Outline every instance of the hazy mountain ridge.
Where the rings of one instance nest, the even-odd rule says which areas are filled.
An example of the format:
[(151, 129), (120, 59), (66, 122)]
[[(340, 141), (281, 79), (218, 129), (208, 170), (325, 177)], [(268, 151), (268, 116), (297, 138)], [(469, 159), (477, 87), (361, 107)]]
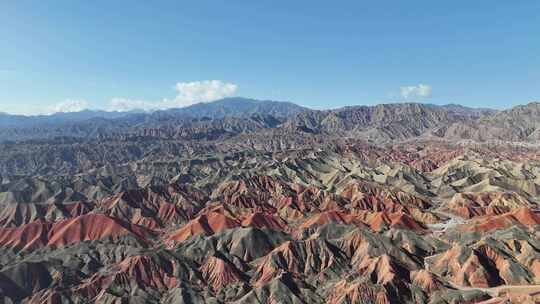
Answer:
[[(47, 139), (57, 137), (97, 138), (115, 136), (121, 134), (127, 135), (139, 133), (141, 129), (176, 128), (180, 125), (192, 125), (194, 121), (222, 120), (230, 122), (236, 119), (241, 124), (239, 118), (260, 117), (265, 116), (264, 120), (279, 120), (283, 120), (307, 109), (289, 102), (263, 101), (241, 98), (227, 98), (209, 103), (201, 103), (183, 108), (158, 111), (146, 113), (137, 111), (127, 112), (86, 111), (70, 113), (58, 113), (46, 116), (0, 115), (0, 136), (0, 140), (18, 140)], [(274, 127), (276, 123), (272, 123), (269, 127)], [(238, 125), (238, 129), (246, 129)]]
[(0, 113), (0, 126), (5, 127), (19, 127), (17, 128), (32, 127), (42, 125), (50, 125), (67, 123), (72, 122), (81, 122), (86, 120), (99, 118), (108, 119), (116, 119), (137, 113), (141, 113), (141, 111), (116, 112), (97, 110), (85, 110), (77, 112), (61, 112), (48, 115), (37, 115), (33, 116), (21, 115), (16, 115), (5, 113)]
[(155, 112), (153, 115), (170, 114), (196, 118), (206, 117), (211, 118), (238, 117), (245, 117), (257, 114), (261, 114), (273, 116), (277, 118), (284, 118), (291, 117), (308, 109), (290, 102), (262, 100), (258, 100), (238, 97), (233, 98), (227, 98), (207, 103), (199, 103), (183, 108), (160, 111)]
[(415, 103), (406, 103), (402, 104), (382, 104), (374, 106), (352, 106), (334, 110), (302, 113), (286, 122), (286, 128), (305, 130), (310, 132), (332, 134), (345, 134), (349, 136), (358, 136), (376, 140), (399, 140), (419, 136), (428, 130), (453, 123), (471, 119), (470, 115), (457, 114), (447, 110), (443, 107), (431, 106)]
[(451, 125), (440, 134), (445, 137), (451, 139), (470, 139), (478, 141), (494, 140), (520, 142), (537, 142), (540, 138), (540, 103), (533, 102), (526, 105), (517, 106), (510, 109), (497, 112), (491, 115), (482, 116), (478, 120), (468, 121), (463, 124), (455, 124)]
[[(372, 106), (352, 106), (331, 110), (311, 110), (287, 102), (261, 101), (242, 98), (228, 98), (214, 102), (197, 104), (185, 108), (160, 111), (149, 113), (116, 113), (86, 111), (78, 113), (62, 113), (45, 118), (40, 116), (36, 118), (5, 115), (0, 121), (6, 126), (0, 130), (0, 140), (24, 140), (47, 139), (58, 137), (71, 137), (85, 139), (108, 138), (123, 138), (137, 136), (152, 136), (171, 139), (202, 139), (215, 140), (242, 134), (274, 130), (281, 132), (298, 133), (300, 137), (307, 133), (334, 136), (356, 137), (380, 143), (386, 143), (422, 137), (437, 137), (452, 140), (460, 140), (464, 139), (477, 141), (498, 140), (533, 142), (539, 139), (539, 128), (538, 102), (502, 111), (471, 108), (453, 104), (440, 106), (431, 104), (408, 103), (394, 104), (383, 104)], [(20, 126), (17, 125), (19, 120), (23, 121)]]

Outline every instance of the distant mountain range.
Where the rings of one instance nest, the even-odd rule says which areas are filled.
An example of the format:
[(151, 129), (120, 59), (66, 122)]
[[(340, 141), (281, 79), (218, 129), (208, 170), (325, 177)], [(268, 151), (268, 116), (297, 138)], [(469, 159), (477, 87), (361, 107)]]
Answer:
[(0, 112), (0, 127), (27, 127), (48, 124), (59, 124), (83, 121), (96, 118), (111, 119), (115, 119), (135, 114), (142, 113), (142, 111), (112, 112), (99, 110), (85, 110), (77, 112), (67, 112), (65, 113), (61, 112), (48, 115), (24, 116), (26, 115), (14, 115)]
[(244, 117), (261, 114), (273, 116), (277, 118), (291, 117), (308, 109), (290, 102), (272, 101), (265, 100), (265, 101), (243, 98), (235, 97), (237, 98), (227, 98), (207, 103), (199, 103), (187, 107), (156, 112), (154, 115), (169, 114), (181, 116), (197, 118), (206, 117), (211, 118), (236, 117)]
[[(50, 115), (28, 116), (0, 113), (0, 141), (11, 140), (26, 140), (45, 139), (59, 137), (69, 137), (92, 138), (122, 134), (133, 134), (145, 129), (155, 129), (176, 126), (191, 125), (197, 120), (203, 121), (197, 125), (210, 124), (209, 120), (223, 119), (227, 121), (220, 124), (229, 124), (233, 121), (244, 124), (237, 119), (263, 115), (272, 120), (282, 120), (307, 110), (308, 109), (289, 102), (264, 101), (242, 98), (226, 98), (215, 102), (197, 104), (183, 108), (164, 110), (152, 112), (137, 111), (123, 112), (113, 112), (86, 110), (80, 112), (58, 113)], [(268, 125), (275, 127), (275, 122)]]
[(256, 114), (264, 114), (276, 117), (289, 117), (307, 109), (290, 102), (266, 101), (236, 97), (234, 98), (227, 98), (207, 103), (200, 103), (182, 108), (174, 108), (166, 110), (153, 111), (135, 110), (122, 112), (114, 111), (92, 110), (85, 110), (77, 112), (64, 112), (54, 113), (50, 115), (37, 115), (33, 116), (21, 115), (16, 115), (0, 112), (0, 126), (7, 127), (20, 127), (45, 124), (76, 122), (97, 118), (110, 119), (116, 119), (132, 115), (144, 116), (148, 115), (156, 117), (171, 116), (179, 117), (202, 118), (244, 117)]
[(197, 104), (183, 108), (148, 112), (135, 111), (127, 112), (86, 111), (70, 113), (58, 113), (46, 116), (27, 116), (0, 114), (0, 141), (39, 140), (57, 138), (82, 138), (86, 139), (119, 137), (123, 138), (136, 136), (194, 140), (199, 139), (213, 140), (243, 134), (271, 130), (288, 133), (313, 134), (361, 138), (378, 143), (383, 143), (414, 138), (426, 138), (433, 137), (451, 140), (467, 140), (482, 141), (495, 140), (532, 142), (540, 139), (540, 103), (532, 103), (502, 111), (483, 108), (472, 108), (454, 104), (442, 105), (411, 103), (382, 104), (374, 106), (352, 106), (330, 110), (313, 110), (289, 102), (263, 101), (244, 98), (228, 98), (217, 101)]
[(338, 134), (343, 136), (364, 138), (376, 142), (387, 142), (418, 137), (433, 137), (454, 140), (463, 140), (486, 141), (493, 140), (530, 142), (539, 140), (540, 112), (540, 103), (532, 103), (502, 111), (472, 108), (456, 105), (446, 105), (442, 106), (413, 103), (403, 103), (401, 104), (382, 104), (374, 106), (356, 106), (327, 111), (306, 111), (288, 120), (286, 124), (289, 129), (298, 129), (313, 133)]

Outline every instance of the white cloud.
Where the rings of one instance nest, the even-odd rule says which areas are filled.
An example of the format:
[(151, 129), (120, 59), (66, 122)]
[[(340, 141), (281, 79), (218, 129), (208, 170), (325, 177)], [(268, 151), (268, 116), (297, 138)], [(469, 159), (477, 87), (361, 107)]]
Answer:
[(142, 110), (153, 110), (157, 108), (155, 103), (139, 100), (128, 99), (124, 98), (116, 97), (111, 99), (108, 110), (111, 111), (119, 111)]
[(175, 85), (175, 89), (179, 92), (172, 104), (182, 107), (201, 102), (208, 102), (232, 96), (237, 92), (238, 86), (235, 84), (223, 82), (219, 80), (204, 80), (206, 81), (184, 82), (180, 82)]
[(408, 100), (410, 99), (431, 97), (432, 93), (432, 88), (430, 85), (422, 84), (417, 84), (419, 85), (408, 86), (404, 86), (400, 87), (400, 93), (401, 97)]
[(178, 94), (172, 99), (165, 99), (155, 102), (117, 97), (111, 100), (109, 110), (126, 111), (135, 109), (150, 110), (163, 109), (179, 107), (184, 107), (198, 103), (205, 102), (210, 102), (235, 95), (238, 89), (238, 85), (231, 83), (227, 83), (220, 80), (203, 80), (205, 81), (182, 82), (177, 83), (174, 87)]
[(75, 100), (69, 99), (62, 102), (58, 103), (50, 108), (49, 112), (55, 113), (64, 112), (64, 113), (71, 112), (78, 112), (84, 110), (88, 108), (88, 103), (84, 100)]

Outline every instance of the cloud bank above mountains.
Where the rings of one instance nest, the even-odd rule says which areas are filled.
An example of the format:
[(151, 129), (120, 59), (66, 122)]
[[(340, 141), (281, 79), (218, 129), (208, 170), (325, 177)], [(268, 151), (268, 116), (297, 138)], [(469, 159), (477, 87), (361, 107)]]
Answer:
[[(106, 110), (111, 111), (150, 110), (158, 110), (172, 108), (179, 108), (188, 106), (202, 102), (209, 102), (236, 95), (239, 88), (237, 84), (232, 83), (219, 80), (201, 80), (203, 81), (179, 82), (175, 84), (174, 88), (176, 92), (176, 96), (172, 98), (163, 98), (162, 100), (154, 101), (121, 97), (115, 97), (110, 100)], [(92, 108), (92, 104), (82, 99), (68, 99), (44, 109), (43, 113), (64, 113), (81, 111), (85, 109)]]
[(400, 95), (403, 99), (408, 100), (419, 99), (428, 98), (432, 96), (432, 88), (430, 85), (419, 83), (421, 84), (409, 86), (404, 86), (400, 87)]
[(153, 110), (184, 107), (202, 102), (209, 102), (235, 95), (238, 90), (238, 85), (232, 83), (228, 83), (220, 80), (203, 80), (205, 81), (182, 82), (178, 82), (174, 87), (177, 93), (175, 97), (171, 99), (165, 98), (160, 101), (154, 101), (137, 100), (120, 97), (116, 97), (111, 100), (109, 106), (109, 110), (114, 111), (126, 111), (138, 109), (145, 110)]
[(78, 112), (88, 108), (89, 105), (87, 101), (83, 100), (68, 99), (55, 105), (49, 108), (48, 112), (57, 113), (61, 113)]
[[(83, 98), (75, 98), (67, 99), (54, 105), (36, 109), (31, 113), (26, 113), (26, 115), (61, 113), (78, 112), (87, 109), (99, 109), (107, 111), (114, 111), (123, 112), (135, 110), (151, 111), (186, 107), (198, 103), (210, 102), (229, 97), (236, 96), (239, 89), (237, 84), (220, 80), (200, 80), (202, 81), (178, 82), (173, 87), (176, 94), (174, 97), (170, 98), (165, 97), (160, 100), (150, 100), (118, 96), (112, 98), (103, 106), (99, 106), (87, 101)], [(420, 83), (415, 85), (400, 86), (398, 95), (394, 95), (394, 98), (398, 96), (399, 102), (418, 102), (431, 98), (433, 89), (431, 85)], [(391, 101), (381, 101), (380, 103), (394, 103)], [(324, 107), (325, 110), (330, 107)]]

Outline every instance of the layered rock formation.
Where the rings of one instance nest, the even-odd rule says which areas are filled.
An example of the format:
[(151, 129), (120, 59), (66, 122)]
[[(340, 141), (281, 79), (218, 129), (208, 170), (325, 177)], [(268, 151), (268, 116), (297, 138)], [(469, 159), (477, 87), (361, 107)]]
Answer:
[[(321, 112), (274, 104), (245, 107), (244, 114), (233, 117), (218, 108), (191, 109), (198, 117), (187, 119), (186, 113), (156, 113), (136, 130), (112, 126), (117, 133), (94, 139), (55, 138), (2, 144), (0, 159), (0, 302), (5, 303), (476, 303), (534, 302), (540, 283), (540, 155), (533, 144), (536, 114), (534, 105), (502, 112), (414, 104), (348, 108)], [(520, 145), (448, 141), (461, 128), (478, 128), (469, 138), (499, 138), (497, 134), (483, 133), (481, 126), (501, 125), (504, 131), (518, 125), (520, 130), (500, 133), (524, 142)], [(112, 124), (129, 122), (129, 115)], [(530, 120), (518, 124), (516, 120), (524, 117)]]

